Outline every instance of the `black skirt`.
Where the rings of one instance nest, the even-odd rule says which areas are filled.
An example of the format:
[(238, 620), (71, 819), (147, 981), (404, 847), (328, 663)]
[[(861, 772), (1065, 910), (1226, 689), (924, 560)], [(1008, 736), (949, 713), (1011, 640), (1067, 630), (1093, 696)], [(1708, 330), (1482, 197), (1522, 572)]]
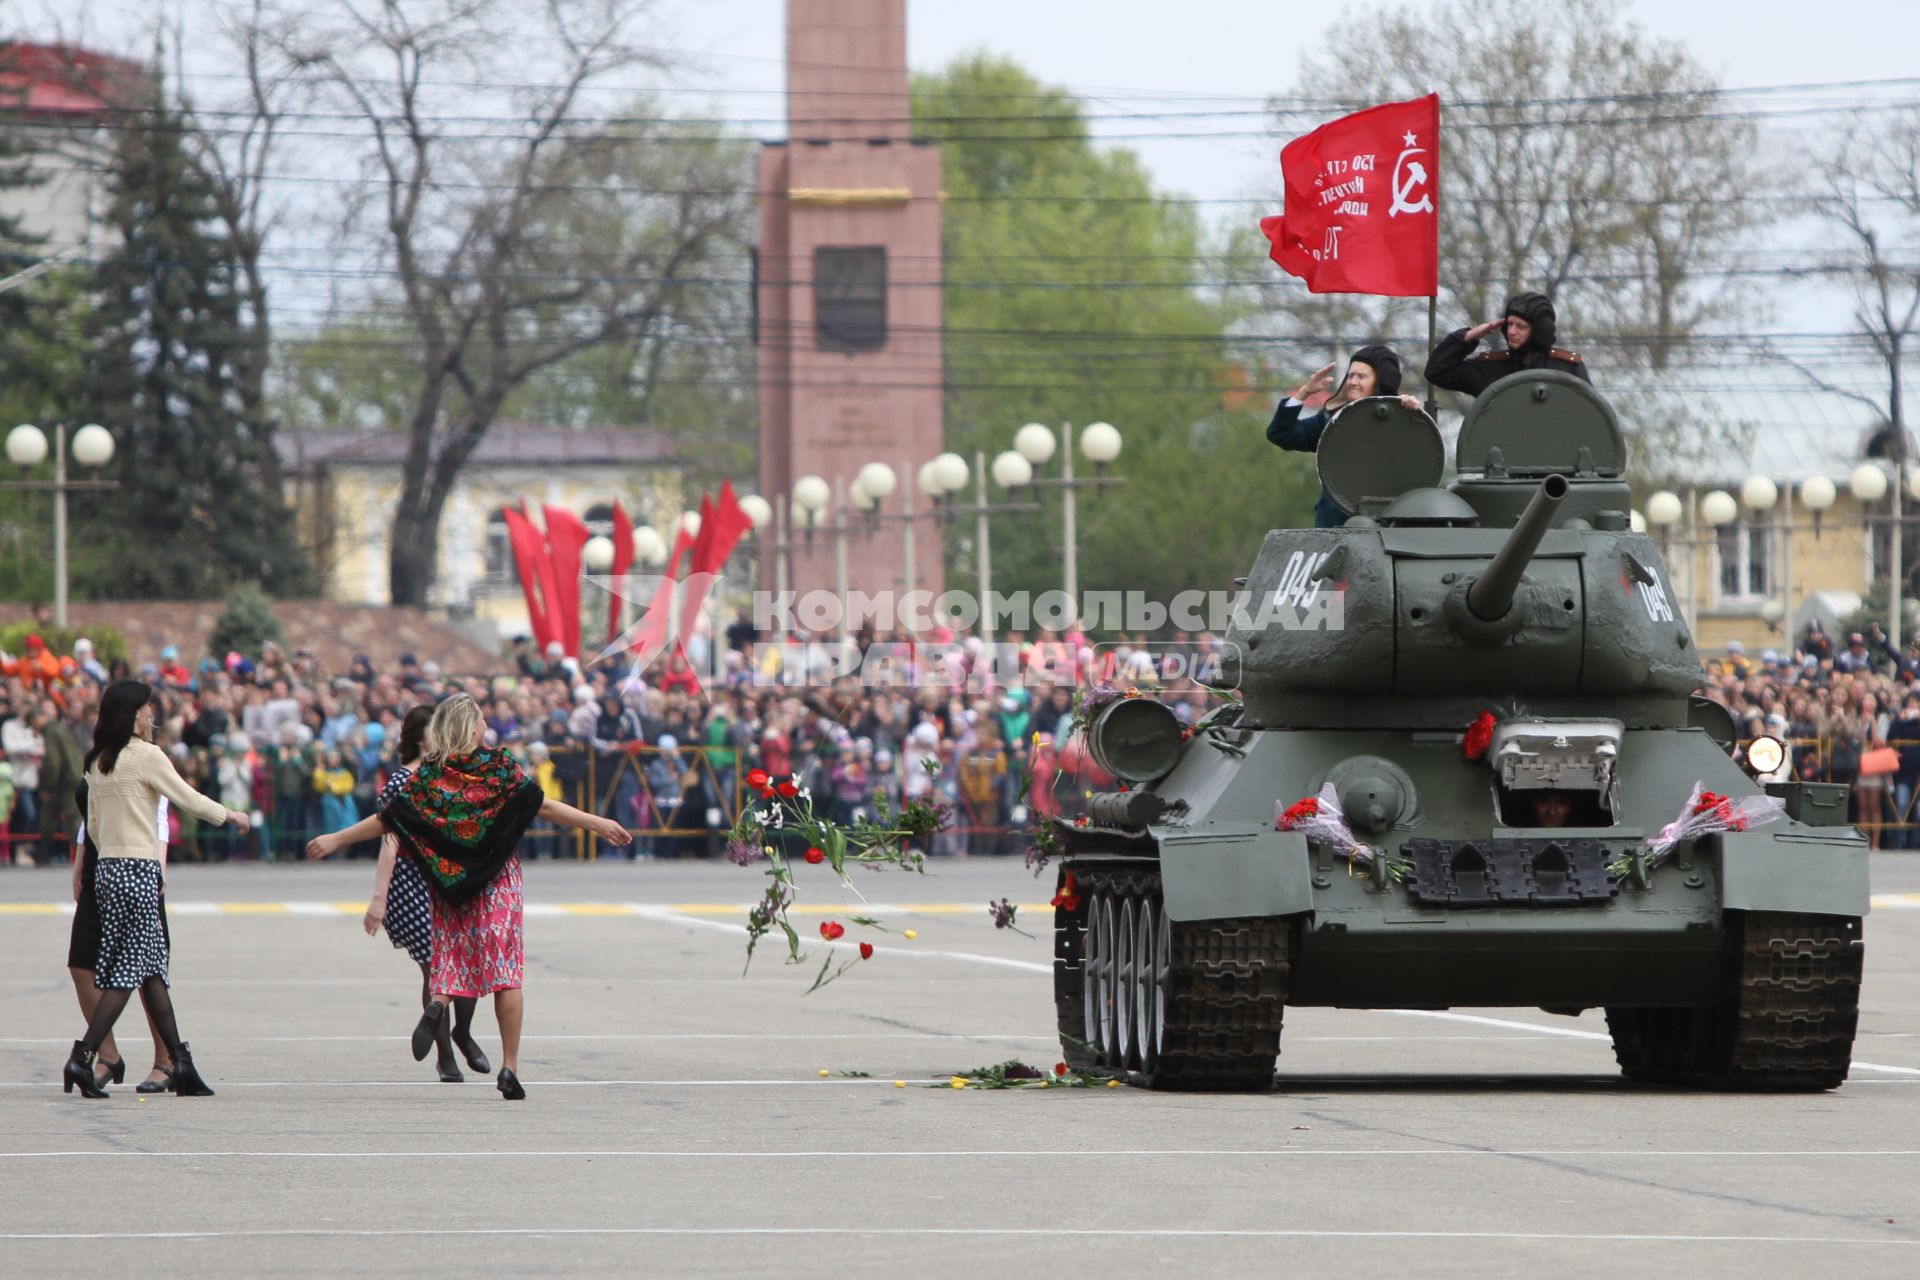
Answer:
[(94, 967), (96, 988), (131, 990), (154, 976), (168, 984), (169, 941), (162, 926), (159, 910), (161, 867), (157, 859), (117, 858), (99, 860), (95, 876), (100, 919), (100, 946)]
[[(80, 892), (70, 933), (68, 968), (92, 971), (98, 959), (100, 939), (100, 917), (95, 882), (97, 855), (89, 840), (82, 870)], [(159, 899), (159, 912), (162, 935), (170, 947), (170, 933), (167, 920), (163, 891)]]

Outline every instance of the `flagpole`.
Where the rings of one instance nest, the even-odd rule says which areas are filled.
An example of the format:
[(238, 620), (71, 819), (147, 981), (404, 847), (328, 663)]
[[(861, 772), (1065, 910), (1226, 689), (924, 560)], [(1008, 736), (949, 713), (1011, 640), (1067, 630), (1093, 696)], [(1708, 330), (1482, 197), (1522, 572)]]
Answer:
[[(1428, 324), (1428, 358), (1430, 362), (1437, 343), (1437, 291), (1428, 298), (1427, 320)], [(1429, 416), (1437, 420), (1439, 409), (1433, 386), (1428, 382), (1426, 389), (1427, 395), (1425, 407)]]

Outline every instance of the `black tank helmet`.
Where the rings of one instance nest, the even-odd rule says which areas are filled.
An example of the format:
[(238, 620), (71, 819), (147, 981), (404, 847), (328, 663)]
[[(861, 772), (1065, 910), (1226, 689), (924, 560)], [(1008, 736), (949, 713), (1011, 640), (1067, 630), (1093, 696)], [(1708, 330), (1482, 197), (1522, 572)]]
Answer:
[(1544, 294), (1530, 291), (1516, 294), (1508, 300), (1503, 315), (1521, 318), (1531, 326), (1531, 335), (1522, 350), (1546, 355), (1555, 347), (1557, 318), (1553, 302)]
[(1400, 360), (1392, 350), (1382, 345), (1368, 345), (1356, 351), (1350, 359), (1349, 373), (1353, 364), (1365, 364), (1372, 368), (1376, 375), (1376, 385), (1373, 394), (1377, 396), (1398, 395), (1401, 386), (1402, 372)]

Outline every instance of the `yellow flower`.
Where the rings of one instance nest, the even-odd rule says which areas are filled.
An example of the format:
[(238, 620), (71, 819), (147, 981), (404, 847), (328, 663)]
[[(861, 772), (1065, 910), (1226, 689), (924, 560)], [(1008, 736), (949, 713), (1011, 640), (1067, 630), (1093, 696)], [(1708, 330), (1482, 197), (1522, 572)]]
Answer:
[(827, 1078), (830, 1074), (830, 1069), (819, 1069), (819, 1076), (822, 1078)]
[(950, 1079), (950, 1087), (957, 1090), (963, 1090), (968, 1087), (968, 1083), (966, 1079), (957, 1076)]
[(904, 932), (903, 936), (908, 940), (913, 940), (917, 938), (917, 931), (910, 929)]
[(1110, 1089), (1118, 1089), (1121, 1085), (1121, 1081), (1118, 1079), (1110, 1079), (1107, 1083), (1107, 1087)]
[(898, 1089), (904, 1089), (907, 1083), (903, 1080), (896, 1080), (894, 1083), (894, 1087)]

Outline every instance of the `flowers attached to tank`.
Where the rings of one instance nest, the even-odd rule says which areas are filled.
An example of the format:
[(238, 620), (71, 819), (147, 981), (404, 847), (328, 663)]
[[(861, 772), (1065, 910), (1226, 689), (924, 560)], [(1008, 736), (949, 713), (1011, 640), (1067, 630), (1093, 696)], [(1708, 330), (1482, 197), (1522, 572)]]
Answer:
[(1491, 747), (1493, 735), (1497, 722), (1491, 711), (1483, 711), (1466, 730), (1462, 738), (1462, 753), (1467, 760), (1476, 761), (1484, 758)]
[[(1682, 841), (1695, 841), (1727, 831), (1741, 832), (1778, 820), (1785, 815), (1785, 803), (1778, 798), (1761, 795), (1732, 798), (1706, 790), (1702, 782), (1695, 782), (1677, 819), (1665, 825), (1655, 837), (1646, 843), (1648, 870), (1660, 865)], [(1624, 860), (1609, 868), (1619, 874), (1628, 869), (1629, 863)]]

